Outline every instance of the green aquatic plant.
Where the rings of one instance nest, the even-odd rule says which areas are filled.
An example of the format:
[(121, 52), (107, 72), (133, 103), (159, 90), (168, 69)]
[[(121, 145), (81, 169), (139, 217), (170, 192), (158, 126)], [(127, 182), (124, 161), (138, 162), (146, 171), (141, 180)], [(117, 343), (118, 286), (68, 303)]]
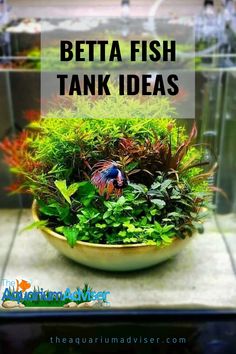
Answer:
[[(157, 119), (161, 116), (171, 117), (175, 114), (168, 99), (157, 98), (146, 105), (145, 100), (124, 101), (124, 97), (113, 95), (113, 105), (107, 107), (105, 98), (85, 97), (81, 100), (76, 97), (65, 98), (64, 105), (53, 106), (45, 117), (30, 123), (26, 130), (13, 139), (6, 138), (0, 145), (4, 158), (15, 178), (15, 182), (10, 188), (10, 192), (30, 193), (36, 199), (40, 220), (29, 227), (48, 227), (64, 235), (72, 248), (78, 240), (92, 243), (119, 244), (145, 243), (160, 246), (171, 243), (176, 237), (182, 238), (190, 235), (196, 230), (202, 231), (201, 221), (204, 215), (201, 210), (206, 207), (211, 193), (206, 179), (214, 170), (205, 171), (204, 149), (194, 144), (197, 133), (195, 122), (188, 134), (186, 127), (173, 118)], [(115, 119), (108, 119), (109, 112), (117, 110)], [(104, 118), (94, 119), (95, 110)], [(143, 114), (143, 118), (135, 118), (140, 110)], [(145, 114), (152, 118), (146, 119)]]
[[(124, 189), (123, 195), (117, 199), (114, 195), (108, 200), (98, 197), (95, 188), (91, 194), (91, 183), (82, 184), (84, 189), (88, 188), (90, 194), (90, 198), (84, 200), (83, 207), (78, 209), (76, 216), (78, 220), (74, 220), (73, 227), (69, 226), (60, 226), (56, 228), (56, 231), (64, 234), (67, 239), (69, 244), (73, 247), (78, 240), (92, 243), (115, 244), (123, 244), (142, 243), (160, 246), (164, 244), (169, 244), (177, 237), (184, 238), (191, 235), (196, 229), (200, 232), (204, 231), (201, 221), (206, 214), (202, 208), (208, 204), (205, 198), (208, 194), (207, 192), (201, 193), (201, 199), (197, 192), (193, 192), (189, 184), (185, 181), (179, 182), (175, 179), (169, 178), (164, 174), (160, 174), (149, 188), (141, 184), (130, 183), (128, 187)], [(49, 207), (44, 205), (42, 209), (46, 214)]]
[(205, 172), (204, 152), (202, 148), (193, 144), (197, 133), (195, 123), (188, 135), (185, 128), (172, 118), (160, 119), (100, 119), (58, 118), (59, 111), (55, 110), (55, 119), (51, 110), (48, 117), (30, 124), (26, 132), (12, 140), (5, 139), (0, 146), (4, 153), (5, 160), (17, 178), (10, 191), (32, 194), (37, 201), (41, 223), (33, 226), (42, 228), (46, 226), (64, 235), (71, 247), (78, 241), (107, 244), (126, 244), (143, 243), (160, 246), (169, 245), (176, 237), (183, 238), (191, 235), (197, 230), (203, 232), (202, 220), (206, 215), (206, 210), (211, 192), (206, 180), (213, 171)]
[(137, 117), (145, 119), (150, 118), (160, 118), (175, 117), (176, 113), (175, 109), (171, 104), (169, 98), (162, 96), (146, 96), (146, 98), (138, 94), (135, 98), (126, 95), (120, 96), (118, 86), (114, 81), (109, 84), (110, 96), (101, 96), (97, 95), (89, 96), (66, 96), (62, 98), (51, 101), (51, 106), (46, 115), (47, 118), (76, 118), (80, 117), (87, 118), (99, 118), (103, 119), (107, 118), (112, 119), (121, 119), (137, 118)]

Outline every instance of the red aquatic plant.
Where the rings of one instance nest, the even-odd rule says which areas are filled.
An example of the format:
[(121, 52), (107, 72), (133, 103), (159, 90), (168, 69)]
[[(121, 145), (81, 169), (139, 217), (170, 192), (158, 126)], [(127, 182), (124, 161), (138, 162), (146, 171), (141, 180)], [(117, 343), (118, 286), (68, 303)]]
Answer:
[(9, 165), (12, 168), (19, 167), (21, 166), (23, 158), (25, 154), (25, 148), (26, 148), (28, 144), (27, 140), (28, 136), (28, 134), (26, 131), (22, 131), (16, 138), (12, 139), (12, 140), (7, 137), (0, 143), (0, 149), (3, 151), (4, 155), (4, 160), (8, 166)]
[(18, 136), (11, 140), (7, 136), (0, 144), (0, 150), (2, 150), (4, 154), (4, 161), (10, 168), (14, 168), (30, 172), (39, 167), (41, 163), (34, 160), (31, 153), (30, 153), (28, 137), (28, 132), (22, 131)]
[(182, 143), (173, 150), (172, 145), (171, 138), (172, 140), (171, 133), (173, 126), (171, 124), (167, 127), (170, 134), (162, 139), (156, 137), (154, 142), (147, 138), (143, 144), (135, 143), (130, 139), (121, 139), (120, 146), (120, 150), (123, 150), (127, 155), (131, 155), (135, 161), (139, 161), (140, 166), (143, 168), (148, 167), (153, 174), (156, 171), (167, 172), (172, 171), (176, 171), (179, 169), (180, 165), (187, 153), (189, 148), (192, 144), (197, 135), (196, 123), (194, 123), (192, 129), (188, 138)]
[(40, 110), (37, 110), (32, 109), (24, 111), (24, 117), (26, 121), (30, 122), (37, 121), (39, 120), (41, 115), (40, 114)]
[[(117, 152), (113, 156), (120, 162), (123, 169), (129, 177), (132, 175), (130, 180), (136, 183), (143, 183), (149, 185), (153, 182), (159, 173), (167, 173), (174, 178), (178, 178), (178, 175), (185, 172), (185, 171), (195, 167), (201, 167), (209, 163), (199, 160), (199, 152), (197, 156), (193, 154), (192, 158), (188, 158), (186, 163), (185, 157), (190, 149), (194, 144), (195, 139), (197, 135), (197, 129), (195, 121), (189, 135), (189, 136), (182, 142), (173, 148), (173, 140), (172, 133), (174, 125), (170, 123), (167, 127), (168, 134), (160, 139), (157, 135), (153, 140), (148, 138), (143, 142), (138, 141), (128, 137), (120, 138)], [(125, 163), (122, 162), (126, 159)], [(179, 139), (177, 136), (177, 142)]]
[(20, 193), (24, 191), (22, 184), (23, 184), (23, 180), (22, 180), (19, 178), (17, 178), (16, 181), (15, 181), (10, 185), (5, 188), (6, 191), (10, 193)]
[(26, 179), (31, 175), (36, 174), (41, 167), (41, 163), (35, 160), (30, 150), (29, 141), (29, 132), (23, 131), (17, 135), (14, 139), (9, 139), (7, 136), (0, 144), (0, 149), (3, 153), (3, 160), (11, 169), (13, 173), (17, 174), (17, 178), (11, 186), (7, 187), (7, 191), (14, 192), (21, 192), (24, 190), (23, 186)]

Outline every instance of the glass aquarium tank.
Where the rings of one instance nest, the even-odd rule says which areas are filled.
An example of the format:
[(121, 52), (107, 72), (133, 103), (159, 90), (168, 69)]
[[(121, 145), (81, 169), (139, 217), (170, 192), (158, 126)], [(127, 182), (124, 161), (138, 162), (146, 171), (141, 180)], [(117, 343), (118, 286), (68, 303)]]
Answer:
[[(32, 196), (10, 196), (4, 191), (12, 177), (2, 161), (0, 183), (3, 191), (1, 195), (2, 238), (9, 223), (9, 214), (15, 223), (5, 237), (6, 247), (2, 263), (2, 278), (17, 280), (21, 275), (22, 286), (33, 286), (56, 289), (62, 288), (62, 273), (66, 287), (83, 289), (85, 278), (93, 288), (110, 291), (110, 306), (115, 309), (200, 308), (207, 309), (236, 308), (235, 291), (236, 249), (235, 235), (236, 229), (236, 182), (235, 178), (236, 166), (234, 155), (236, 147), (236, 126), (235, 109), (236, 67), (235, 34), (228, 17), (222, 12), (218, 14), (214, 9), (211, 1), (206, 1), (203, 12), (187, 24), (180, 19), (177, 27), (175, 19), (161, 20), (153, 16), (146, 18), (136, 18), (128, 17), (127, 6), (123, 18), (87, 18), (44, 20), (41, 28), (38, 20), (16, 20), (3, 27), (3, 32), (8, 33), (8, 41), (11, 51), (0, 58), (0, 92), (1, 140), (23, 130), (29, 124), (40, 130), (40, 123), (31, 123), (40, 119), (41, 49), (40, 36), (53, 36), (56, 28), (67, 32), (68, 37), (76, 35), (82, 38), (96, 34), (96, 38), (118, 38), (122, 43), (124, 53), (131, 38), (140, 38), (144, 40), (163, 38), (169, 33), (160, 25), (164, 22), (179, 30), (178, 35), (183, 30), (191, 36), (196, 25), (196, 47), (192, 47), (191, 43), (179, 48), (180, 56), (178, 64), (189, 60), (195, 64), (184, 68), (185, 72), (195, 73), (195, 96), (187, 83), (170, 103), (174, 105), (179, 115), (176, 121), (186, 132), (187, 139), (183, 144), (190, 144), (190, 140), (195, 139), (195, 148), (202, 144), (204, 153), (202, 158), (215, 173), (209, 176), (207, 181), (214, 192), (212, 199), (214, 208), (206, 223), (205, 233), (194, 238), (182, 253), (161, 264), (145, 270), (112, 273), (91, 268), (70, 261), (55, 250), (40, 235), (40, 230), (30, 228)], [(118, 197), (122, 198), (120, 188), (127, 182), (118, 167), (100, 163), (92, 175), (92, 180), (101, 193), (107, 188), (109, 192), (104, 204), (107, 208), (112, 207), (109, 197), (114, 191)], [(77, 181), (69, 189), (64, 180), (57, 180), (53, 190), (57, 188), (70, 206), (74, 194), (78, 191)], [(183, 102), (195, 100), (195, 119), (189, 117), (179, 118)], [(67, 234), (70, 222), (66, 225), (58, 225), (71, 244), (76, 243), (77, 231)], [(101, 176), (105, 168), (111, 168), (109, 172), (115, 179), (115, 184), (106, 184)], [(170, 124), (161, 128), (167, 135), (175, 128)], [(159, 67), (152, 66), (148, 72), (151, 76), (159, 73)], [(37, 211), (35, 206), (34, 215), (36, 226), (42, 226), (44, 221), (37, 219)], [(41, 205), (49, 216), (56, 207)], [(134, 148), (131, 141), (126, 139), (122, 144), (128, 149)], [(85, 163), (84, 175), (91, 173), (93, 167)], [(106, 113), (118, 114), (123, 111), (121, 106)], [(101, 107), (101, 99), (95, 97), (97, 112)], [(102, 229), (105, 223), (100, 220), (95, 226)], [(92, 128), (97, 142), (99, 129)], [(135, 243), (136, 238), (127, 237), (126, 242)], [(173, 145), (179, 136), (175, 129)], [(86, 190), (87, 195), (93, 195), (94, 189)], [(61, 118), (59, 107), (56, 116), (50, 118)], [(120, 143), (118, 138), (113, 147), (117, 149)], [(164, 205), (157, 198), (156, 202), (160, 208)], [(139, 112), (140, 106), (136, 106), (131, 110)], [(146, 112), (151, 112), (149, 105), (145, 105)], [(30, 248), (29, 254), (25, 255), (25, 248)], [(106, 216), (110, 217), (112, 213), (109, 208)], [(59, 305), (69, 308), (68, 302)], [(32, 307), (26, 302), (22, 308)], [(120, 68), (115, 66), (114, 71), (119, 73)], [(151, 148), (146, 140), (145, 149)], [(104, 250), (103, 264), (107, 261)], [(104, 149), (110, 147), (108, 143), (104, 143)], [(143, 181), (147, 182), (153, 171)], [(102, 67), (101, 71), (107, 71), (108, 67)], [(81, 135), (79, 139), (91, 139)], [(132, 231), (132, 226), (126, 224), (127, 228)], [(120, 228), (118, 220), (114, 227)], [(142, 135), (135, 143), (142, 141)], [(96, 259), (96, 253), (89, 258)], [(141, 100), (141, 108), (146, 103)], [(85, 155), (91, 151), (83, 150)], [(140, 72), (148, 69), (141, 67)], [(56, 167), (51, 173), (58, 172)], [(95, 213), (91, 218), (99, 217)], [(197, 138), (194, 121), (198, 132)], [(25, 233), (18, 232), (25, 228)], [(71, 112), (68, 104), (67, 112)], [(58, 209), (58, 213), (66, 212)], [(114, 126), (111, 131), (115, 134)], [(118, 209), (122, 210), (122, 203)], [(130, 130), (134, 129), (131, 123)]]

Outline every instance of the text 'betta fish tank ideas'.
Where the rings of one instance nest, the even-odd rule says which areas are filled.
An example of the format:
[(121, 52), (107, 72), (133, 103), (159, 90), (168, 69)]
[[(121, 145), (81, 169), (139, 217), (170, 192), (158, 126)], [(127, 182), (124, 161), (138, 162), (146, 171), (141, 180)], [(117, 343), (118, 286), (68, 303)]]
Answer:
[[(3, 165), (2, 188), (10, 193), (2, 198), (1, 223), (3, 250), (1, 297), (1, 311), (55, 308), (76, 310), (85, 309), (158, 309), (195, 308), (234, 309), (236, 305), (235, 254), (235, 164), (233, 159), (235, 126), (234, 110), (235, 62), (233, 29), (220, 18), (216, 18), (225, 30), (223, 38), (208, 27), (204, 33), (199, 23), (213, 23), (208, 19), (215, 14), (206, 9), (196, 18), (155, 19), (156, 8), (152, 6), (152, 11), (147, 18), (88, 18), (47, 20), (40, 23), (41, 44), (37, 36), (26, 44), (31, 48), (22, 48), (21, 55), (2, 59), (1, 88), (7, 98), (5, 106), (0, 107), (5, 117), (0, 146)], [(21, 100), (21, 84), (28, 95)]]

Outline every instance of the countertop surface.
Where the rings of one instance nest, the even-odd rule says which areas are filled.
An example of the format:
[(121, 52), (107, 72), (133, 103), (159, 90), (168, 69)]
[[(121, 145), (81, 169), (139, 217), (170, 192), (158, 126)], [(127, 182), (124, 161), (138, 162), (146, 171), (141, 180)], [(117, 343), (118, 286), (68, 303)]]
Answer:
[(217, 220), (224, 233), (219, 231), (213, 217), (205, 224), (205, 234), (195, 236), (190, 243), (180, 254), (166, 262), (146, 270), (126, 273), (115, 273), (100, 271), (84, 267), (66, 258), (60, 254), (48, 243), (39, 230), (20, 232), (24, 227), (32, 222), (31, 210), (0, 210), (0, 230), (1, 246), (0, 251), (1, 293), (6, 286), (6, 282), (13, 281), (17, 279), (25, 279), (42, 288), (56, 291), (81, 287), (87, 282), (95, 291), (110, 291), (109, 300), (112, 308), (216, 308), (220, 309), (227, 308), (236, 308), (236, 215), (217, 216)]

